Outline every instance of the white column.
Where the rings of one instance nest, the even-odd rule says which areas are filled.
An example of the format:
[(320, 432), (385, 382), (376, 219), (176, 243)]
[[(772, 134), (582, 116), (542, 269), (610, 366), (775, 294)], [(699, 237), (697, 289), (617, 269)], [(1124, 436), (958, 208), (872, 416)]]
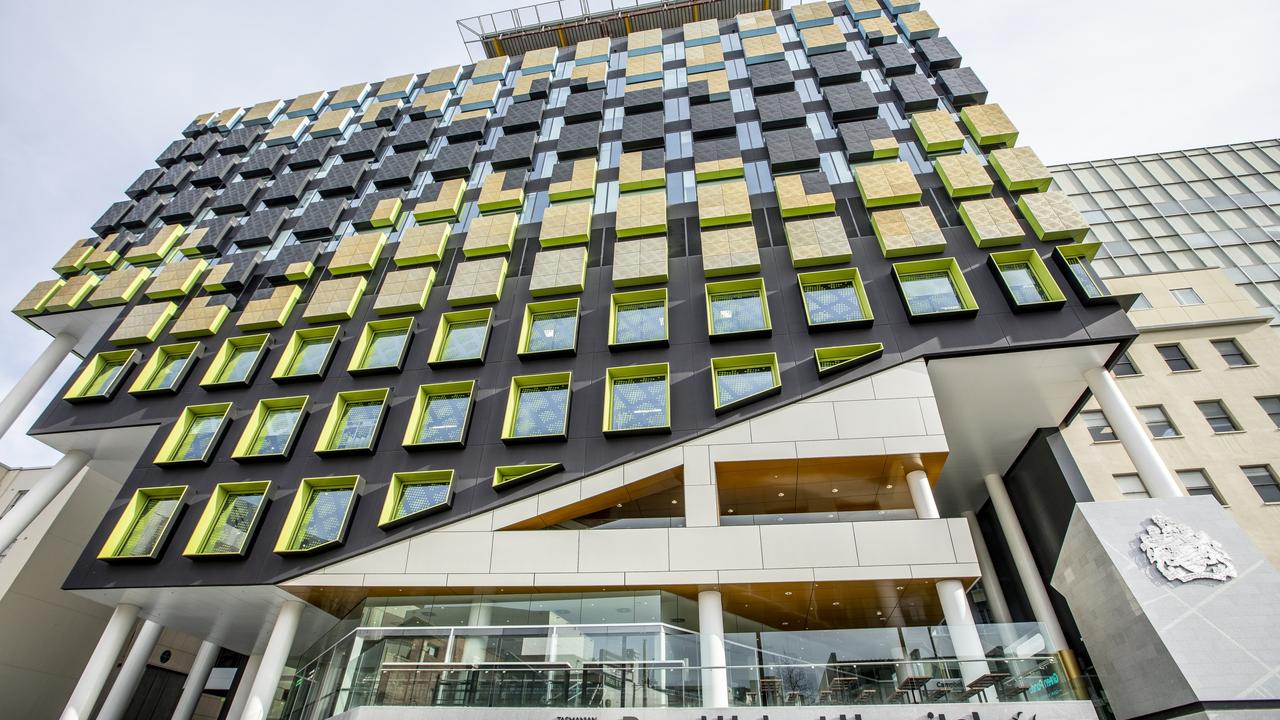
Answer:
[(151, 620), (146, 620), (140, 629), (97, 716), (97, 720), (120, 720), (127, 709), (161, 633), (163, 626)]
[(70, 333), (61, 333), (53, 338), (49, 345), (45, 348), (6, 396), (0, 402), (0, 436), (7, 432), (19, 416), (72, 350), (78, 339)]
[(117, 605), (113, 612), (61, 715), (61, 720), (88, 720), (95, 704), (120, 652), (127, 641), (139, 611), (138, 607), (127, 605)]
[(1020, 580), (1037, 622), (1041, 624), (1046, 634), (1047, 650), (1054, 652), (1067, 650), (1068, 646), (1048, 594), (1020, 525), (1001, 476), (991, 472), (985, 476), (984, 480), (1000, 525), (1006, 545), (1012, 557)]
[(724, 639), (723, 610), (721, 593), (716, 590), (705, 590), (698, 593), (698, 602), (700, 645), (702, 692), (702, 706), (707, 707), (721, 708), (729, 706), (729, 696)]
[(977, 520), (976, 515), (973, 511), (963, 511), (963, 515), (968, 522), (982, 578), (983, 589), (987, 599), (987, 603), (995, 622), (1003, 624), (1013, 623), (1001, 583), (997, 576), (992, 558)]
[(1142, 482), (1151, 497), (1156, 498), (1182, 497), (1186, 494), (1159, 454), (1143, 423), (1124, 397), (1111, 373), (1101, 366), (1085, 371), (1084, 377), (1091, 392), (1097, 400), (1113, 431), (1133, 463)]
[(35, 519), (54, 499), (89, 461), (90, 456), (81, 450), (72, 450), (65, 454), (54, 466), (50, 468), (34, 487), (25, 494), (20, 501), (0, 518), (0, 550), (6, 548), (19, 537)]
[(227, 720), (239, 720), (242, 715), (250, 694), (262, 660), (262, 654), (253, 654), (247, 657), (246, 662), (240, 673), (240, 678), (225, 716)]
[(284, 602), (281, 606), (265, 650), (262, 654), (262, 659), (242, 716), (242, 720), (266, 720), (286, 663), (290, 653), (304, 606), (301, 601), (291, 600)]
[[(468, 635), (463, 638), (462, 662), (474, 664), (485, 662), (487, 654), (487, 636)], [(467, 625), (471, 628), (489, 626), (491, 619), (493, 606), (484, 600), (484, 596), (476, 595), (477, 600), (469, 608)]]
[(170, 720), (190, 720), (197, 706), (211, 671), (218, 655), (219, 646), (215, 643), (206, 640), (201, 642), (183, 687), (183, 691), (173, 714)]
[(922, 470), (913, 470), (907, 473), (906, 479), (916, 514), (918, 519), (936, 519), (940, 517), (927, 474)]

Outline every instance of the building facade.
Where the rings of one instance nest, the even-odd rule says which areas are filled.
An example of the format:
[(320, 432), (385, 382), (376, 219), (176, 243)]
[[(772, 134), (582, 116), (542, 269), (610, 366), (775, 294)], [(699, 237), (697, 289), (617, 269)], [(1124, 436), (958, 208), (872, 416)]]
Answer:
[[(1071, 612), (1096, 600), (1054, 574), (1061, 556), (1077, 561), (1151, 505), (1182, 523), (1207, 524), (1248, 571), (1215, 596), (1230, 607), (1280, 589), (1280, 577), (1218, 507), (1186, 496), (1109, 372), (1137, 333), (1093, 269), (1087, 225), (948, 38), (914, 2), (805, 3), (783, 10), (748, 1), (657, 4), (619, 15), (488, 38), (485, 59), (198, 115), (14, 310), (55, 339), (0, 407), (3, 428), (69, 351), (85, 361), (31, 432), (66, 455), (0, 521), (0, 546), (18, 534), (85, 466), (116, 483), (64, 581), (64, 590), (112, 610), (64, 708), (63, 718), (126, 718), (158, 637), (172, 629), (201, 639), (172, 717), (189, 718), (222, 650), (247, 656), (220, 712), (225, 718), (684, 717), (765, 707), (772, 718), (871, 711), (886, 719), (977, 710), (1051, 718), (1096, 718), (1103, 700), (1085, 670), (1098, 667), (1117, 716), (1195, 716), (1221, 706), (1276, 709), (1274, 615), (1225, 636), (1248, 655), (1228, 676), (1190, 665), (1165, 673), (1166, 697), (1145, 697), (1118, 674), (1130, 649)], [(1056, 433), (1091, 393), (1103, 405), (1151, 498), (1101, 513)], [(1146, 613), (1144, 590), (1188, 594), (1125, 558), (1106, 561)], [(1184, 641), (1159, 625), (1136, 646), (1162, 642), (1180, 659)]]

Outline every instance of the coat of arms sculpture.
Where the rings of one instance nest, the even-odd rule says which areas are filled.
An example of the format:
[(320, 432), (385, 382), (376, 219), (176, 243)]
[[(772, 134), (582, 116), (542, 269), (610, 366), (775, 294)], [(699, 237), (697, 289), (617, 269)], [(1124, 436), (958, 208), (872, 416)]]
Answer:
[(1149, 520), (1152, 524), (1147, 526), (1139, 536), (1140, 546), (1149, 560), (1167, 580), (1185, 582), (1202, 579), (1225, 582), (1238, 576), (1231, 556), (1223, 550), (1220, 544), (1207, 536), (1204, 532), (1195, 530), (1185, 524), (1176, 522), (1160, 514), (1156, 514)]

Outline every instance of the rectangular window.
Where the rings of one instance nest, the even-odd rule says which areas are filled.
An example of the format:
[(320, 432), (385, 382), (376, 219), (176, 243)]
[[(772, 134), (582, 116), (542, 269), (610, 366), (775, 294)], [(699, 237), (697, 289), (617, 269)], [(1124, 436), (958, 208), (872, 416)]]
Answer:
[(843, 269), (800, 273), (798, 279), (808, 325), (811, 329), (823, 330), (867, 326), (874, 320), (858, 268)]
[(286, 459), (291, 451), (298, 431), (303, 421), (308, 400), (307, 396), (264, 399), (258, 402), (232, 454), (234, 460)]
[(1259, 404), (1269, 417), (1277, 428), (1280, 428), (1280, 396), (1269, 396), (1256, 398)]
[(460, 447), (464, 445), (466, 433), (473, 404), (474, 380), (434, 384), (420, 386), (402, 444), (410, 448), (435, 447)]
[(616, 350), (641, 347), (668, 346), (668, 316), (667, 289), (655, 289), (611, 294), (611, 311), (609, 333), (609, 347)]
[(241, 387), (249, 385), (265, 353), (269, 335), (259, 335), (228, 338), (216, 354), (200, 383), (201, 387), (210, 388), (231, 387), (236, 386)]
[(819, 347), (814, 349), (814, 357), (819, 377), (823, 377), (847, 370), (883, 356), (884, 347), (883, 343), (868, 343), (854, 345)]
[(304, 478), (296, 492), (274, 551), (285, 555), (317, 552), (340, 544), (344, 541), (354, 501), (362, 485), (362, 479), (357, 475), (330, 477)]
[(138, 489), (133, 495), (97, 557), (104, 560), (127, 560), (154, 559), (158, 557), (172, 525), (172, 521), (181, 507), (187, 489), (185, 485)]
[(122, 350), (97, 353), (86, 365), (63, 397), (67, 402), (80, 402), (98, 400), (109, 400), (118, 389), (130, 367), (137, 362), (139, 354), (136, 350)]
[(505, 490), (515, 485), (539, 479), (564, 470), (563, 464), (556, 462), (548, 462), (546, 463), (539, 463), (515, 465), (503, 465), (495, 467), (491, 486), (496, 490)]
[(748, 279), (707, 283), (705, 287), (708, 329), (712, 341), (728, 337), (750, 337), (771, 334), (771, 322), (768, 309), (767, 294), (762, 277)]
[(1182, 306), (1187, 306), (1202, 305), (1203, 301), (1198, 294), (1193, 288), (1178, 288), (1169, 290), (1177, 303)]
[(1112, 372), (1117, 377), (1121, 377), (1136, 376), (1141, 374), (1133, 362), (1131, 356), (1127, 353), (1123, 353), (1113, 366)]
[(216, 486), (184, 551), (184, 555), (190, 557), (217, 557), (242, 556), (247, 552), (250, 540), (262, 515), (270, 485), (269, 481), (250, 481), (246, 482), (221, 483)]
[(1057, 246), (1054, 251), (1055, 260), (1064, 272), (1080, 300), (1086, 304), (1095, 304), (1101, 302), (1112, 302), (1112, 298), (1090, 264), (1102, 243), (1091, 242)]
[(400, 371), (404, 361), (413, 332), (414, 319), (409, 317), (395, 319), (371, 321), (364, 326), (347, 369), (353, 375)]
[(650, 432), (670, 432), (669, 409), (670, 405), (669, 366), (665, 363), (608, 368), (606, 372), (607, 389), (605, 402), (603, 431), (605, 435), (645, 433)]
[(1007, 300), (1015, 311), (1053, 309), (1062, 307), (1066, 300), (1037, 251), (1033, 250), (1015, 250), (992, 253), (988, 259), (990, 267), (1000, 281), (1000, 286)]
[(1180, 434), (1167, 415), (1163, 407), (1159, 405), (1137, 407), (1137, 412), (1147, 426), (1153, 438), (1161, 438), (1178, 437)]
[(903, 302), (911, 319), (937, 319), (953, 317), (971, 317), (977, 313), (978, 306), (964, 279), (958, 264), (954, 258), (939, 258), (941, 259), (894, 263), (894, 273)]
[(1096, 410), (1091, 411), (1082, 411), (1078, 416), (1088, 430), (1091, 437), (1094, 442), (1109, 442), (1117, 439), (1108, 421), (1103, 412)]
[(131, 395), (140, 396), (176, 393), (194, 364), (194, 358), (200, 347), (199, 343), (189, 342), (159, 347), (143, 367), (137, 379), (128, 391)]
[(337, 337), (340, 326), (306, 328), (295, 331), (288, 342), (280, 360), (273, 371), (272, 378), (279, 382), (319, 379), (323, 378), (338, 342)]
[(1137, 311), (1141, 310), (1152, 309), (1153, 305), (1151, 303), (1143, 293), (1138, 293), (1130, 307), (1130, 311)]
[(567, 427), (571, 395), (571, 372), (562, 372), (537, 375), (516, 376), (511, 381), (502, 438), (504, 442), (535, 440), (563, 440), (567, 438)]
[(1207, 401), (1198, 401), (1194, 403), (1204, 416), (1211, 429), (1216, 433), (1238, 432), (1240, 429), (1223, 404), (1220, 400), (1211, 400)]
[(754, 401), (781, 392), (781, 380), (776, 353), (716, 358), (712, 358), (713, 392), (714, 406), (717, 413), (726, 412)]
[(1212, 340), (1212, 345), (1220, 354), (1228, 367), (1244, 367), (1254, 365), (1253, 361), (1248, 357), (1238, 343), (1233, 339)]
[(517, 356), (524, 357), (538, 355), (547, 356), (573, 354), (576, 350), (576, 344), (579, 314), (579, 298), (528, 303), (525, 307)]
[(231, 408), (231, 403), (187, 406), (178, 418), (153, 462), (158, 465), (207, 464), (226, 425), (226, 418)]
[(482, 364), (490, 335), (492, 311), (491, 307), (482, 309), (445, 312), (441, 317), (428, 359), (428, 364), (433, 367), (438, 367), (463, 364)]
[(316, 454), (370, 453), (374, 451), (378, 433), (380, 429), (390, 388), (342, 392), (337, 395), (327, 417), (315, 450)]
[(1157, 345), (1156, 349), (1172, 372), (1184, 372), (1196, 369), (1179, 344), (1169, 344), (1167, 345)]
[(1117, 474), (1113, 476), (1119, 490), (1123, 497), (1127, 499), (1140, 498), (1146, 498), (1151, 497), (1140, 478), (1135, 472), (1128, 474)]
[(431, 514), (451, 508), (453, 470), (427, 471), (393, 473), (379, 521), (379, 527), (387, 528)]
[(1219, 495), (1203, 469), (1177, 470), (1177, 475), (1189, 495), (1195, 496), (1204, 495), (1211, 495), (1221, 504), (1226, 504)]
[(1270, 503), (1280, 503), (1280, 483), (1269, 465), (1255, 465), (1253, 466), (1242, 466), (1241, 470), (1263, 502)]

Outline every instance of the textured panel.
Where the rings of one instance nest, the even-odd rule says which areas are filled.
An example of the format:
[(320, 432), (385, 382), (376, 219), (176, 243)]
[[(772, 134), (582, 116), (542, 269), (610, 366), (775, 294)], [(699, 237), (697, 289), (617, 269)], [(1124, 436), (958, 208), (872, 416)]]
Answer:
[(897, 31), (892, 22), (883, 16), (879, 15), (860, 20), (857, 25), (860, 32), (870, 45), (877, 45), (895, 42), (897, 37)]
[(999, 198), (964, 201), (958, 205), (961, 218), (977, 246), (983, 248), (1021, 243), (1025, 237), (1023, 229), (1005, 201)]
[(594, 195), (597, 163), (596, 158), (592, 157), (577, 159), (570, 163), (562, 162), (557, 162), (552, 172), (551, 181), (548, 191), (548, 197), (552, 202), (583, 197), (590, 197)]
[(526, 52), (522, 59), (520, 71), (522, 75), (533, 73), (547, 72), (554, 69), (558, 51), (557, 47), (547, 47)]
[(200, 279), (209, 267), (208, 261), (201, 258), (193, 258), (171, 263), (161, 268), (147, 288), (146, 293), (148, 298), (153, 299), (178, 298), (187, 296), (196, 286)]
[(375, 157), (377, 149), (386, 135), (385, 129), (375, 128), (352, 134), (345, 143), (338, 146), (339, 156), (346, 162), (363, 159), (371, 159)]
[(839, 217), (834, 215), (788, 219), (783, 223), (792, 265), (797, 268), (831, 264), (842, 264), (848, 262), (852, 255), (850, 244), (842, 223)]
[(858, 166), (855, 170), (855, 177), (864, 205), (870, 207), (919, 202), (921, 195), (921, 190), (908, 164), (901, 161)]
[(599, 139), (599, 124), (594, 122), (584, 122), (561, 127), (560, 136), (555, 148), (557, 159), (570, 159), (582, 157), (590, 157), (594, 159), (598, 153)]
[(93, 290), (86, 302), (91, 307), (99, 307), (125, 304), (132, 300), (151, 275), (151, 269), (144, 267), (127, 267), (114, 270), (104, 276), (101, 281)]
[(358, 120), (360, 127), (365, 129), (378, 128), (388, 128), (393, 127), (400, 108), (402, 104), (400, 100), (396, 99), (371, 103)]
[(220, 255), (227, 246), (233, 221), (229, 218), (215, 218), (203, 221), (193, 228), (189, 232), (179, 245), (180, 252), (185, 256)]
[(688, 84), (689, 100), (691, 104), (697, 104), (705, 102), (713, 102), (728, 99), (730, 95), (730, 88), (727, 73), (722, 70), (709, 71), (689, 78)]
[(471, 77), (472, 83), (483, 83), (501, 79), (505, 76), (510, 64), (510, 58), (506, 56), (498, 56), (481, 60), (475, 64)]
[(1019, 196), (1017, 204), (1024, 217), (1028, 220), (1040, 240), (1072, 240), (1082, 238), (1088, 232), (1089, 226), (1065, 193), (1058, 191), (1049, 191), (1038, 193), (1027, 193)]
[(507, 261), (505, 257), (493, 257), (468, 260), (457, 265), (449, 290), (447, 298), (450, 305), (457, 306), (496, 302), (500, 299), (507, 272)]
[(765, 10), (756, 12), (740, 14), (736, 18), (739, 35), (744, 38), (752, 37), (767, 34), (774, 35), (776, 24), (772, 11)]
[(975, 141), (981, 146), (1002, 144), (1012, 148), (1018, 136), (1018, 131), (997, 103), (965, 107), (960, 112), (960, 117)]
[(159, 215), (162, 222), (169, 223), (187, 223), (193, 221), (202, 210), (213, 194), (213, 191), (207, 188), (189, 187), (173, 197), (168, 204), (163, 206)]
[(623, 153), (619, 162), (619, 188), (621, 192), (665, 186), (665, 150), (658, 148), (636, 152)]
[(698, 182), (743, 176), (744, 167), (737, 137), (726, 137), (694, 142), (695, 178)]
[(938, 97), (937, 93), (926, 77), (918, 74), (894, 77), (890, 84), (909, 113), (919, 110), (932, 110), (937, 107)]
[(367, 281), (362, 275), (352, 277), (326, 279), (317, 284), (304, 309), (303, 316), (304, 321), (311, 323), (333, 321), (342, 321), (351, 319), (367, 286)]
[(352, 225), (358, 230), (367, 230), (381, 228), (390, 228), (397, 225), (403, 211), (404, 205), (400, 191), (391, 190), (368, 194), (361, 199), (361, 203), (351, 218)]
[(556, 249), (543, 249), (536, 254), (529, 287), (531, 295), (537, 297), (557, 294), (582, 292), (585, 283), (587, 248), (583, 246), (575, 246)]
[(447, 89), (428, 92), (421, 92), (411, 103), (409, 109), (409, 116), (414, 119), (434, 119), (442, 116), (451, 94)]
[(917, 47), (924, 57), (926, 64), (931, 71), (958, 67), (963, 59), (949, 39), (941, 36), (922, 40), (917, 43)]
[(513, 104), (508, 109), (502, 120), (502, 126), (505, 132), (537, 131), (541, 124), (541, 119), (545, 106), (545, 100), (531, 100)]
[(373, 183), (378, 188), (398, 187), (411, 184), (416, 176), (422, 153), (419, 149), (390, 155), (383, 158), (373, 176)]
[(615, 243), (612, 271), (612, 282), (615, 287), (619, 287), (666, 282), (668, 277), (668, 247), (666, 237), (652, 237), (634, 240), (619, 241)]
[(211, 336), (217, 333), (231, 313), (231, 308), (234, 303), (234, 296), (228, 294), (200, 296), (191, 300), (174, 321), (169, 333), (174, 337), (181, 339)]
[(909, 40), (919, 40), (936, 36), (940, 28), (927, 11), (916, 11), (902, 14), (898, 18), (898, 22)]
[(861, 75), (859, 64), (852, 54), (846, 53), (831, 53), (816, 56), (810, 59), (810, 63), (817, 75), (819, 85), (823, 87), (857, 81)]
[(628, 151), (661, 146), (664, 141), (663, 129), (664, 125), (664, 118), (662, 110), (626, 116), (623, 123), (622, 146), (624, 151)]
[(916, 113), (911, 116), (911, 124), (925, 151), (931, 153), (955, 150), (963, 148), (964, 136), (959, 127), (952, 118), (950, 112), (939, 110)]
[(431, 70), (423, 80), (422, 86), (424, 91), (429, 92), (455, 88), (461, 76), (461, 65), (450, 65)]
[(368, 83), (356, 83), (339, 88), (333, 95), (330, 102), (330, 107), (335, 108), (345, 108), (356, 107), (362, 104), (368, 96), (371, 90), (371, 85)]
[(839, 27), (833, 24), (828, 24), (805, 28), (800, 31), (801, 42), (807, 54), (813, 56), (824, 54), (841, 52), (846, 49), (846, 39)]
[(471, 84), (462, 94), (460, 106), (463, 110), (472, 110), (488, 108), (493, 108), (496, 104), (497, 96), (502, 84), (498, 82), (489, 82), (485, 83)]
[(703, 230), (701, 240), (704, 276), (710, 277), (759, 272), (760, 268), (760, 259), (755, 231), (751, 225)]
[(926, 207), (910, 207), (876, 211), (871, 214), (872, 225), (885, 258), (892, 258), (933, 253), (945, 250), (946, 240), (930, 209)]
[(251, 179), (232, 183), (220, 194), (214, 199), (211, 207), (214, 213), (221, 215), (247, 212), (255, 203), (256, 198), (264, 186), (264, 181), (260, 179)]
[(147, 231), (137, 243), (131, 247), (125, 255), (125, 260), (132, 264), (158, 263), (171, 251), (184, 232), (184, 227), (178, 223), (154, 228)]
[(59, 278), (39, 281), (32, 288), (12, 309), (12, 312), (20, 317), (28, 317), (39, 314), (45, 311), (49, 300), (66, 282)]
[(369, 272), (375, 267), (382, 249), (386, 241), (386, 232), (374, 231), (347, 236), (342, 239), (329, 262), (328, 269), (331, 274), (338, 275)]
[(700, 139), (734, 134), (736, 129), (732, 104), (727, 101), (709, 103), (691, 106), (690, 112), (692, 127), (692, 138)]
[(392, 139), (392, 148), (397, 153), (402, 153), (413, 150), (422, 150), (428, 147), (433, 133), (437, 125), (437, 119), (421, 119), (409, 122), (399, 128)]
[(171, 301), (134, 306), (127, 314), (110, 337), (110, 342), (116, 345), (135, 345), (153, 342), (159, 335), (177, 311), (177, 305)]
[(711, 44), (704, 44), (686, 48), (685, 57), (686, 68), (689, 75), (707, 72), (724, 68), (725, 64), (722, 46), (718, 42)]
[(500, 213), (491, 215), (483, 215), (472, 220), (467, 232), (461, 252), (468, 257), (509, 253), (513, 247), (515, 233), (519, 218), (519, 213)]
[(484, 180), (477, 203), (478, 209), (483, 213), (487, 213), (510, 209), (518, 209), (523, 205), (524, 197), (523, 187), (528, 172), (522, 169), (492, 171)]
[(244, 307), (236, 323), (237, 327), (242, 330), (271, 329), (283, 327), (301, 295), (301, 289), (293, 284), (259, 289)]
[(570, 84), (572, 88), (579, 89), (598, 90), (605, 87), (608, 67), (605, 63), (588, 64), (588, 65), (576, 64), (570, 75)]
[(624, 193), (618, 197), (615, 225), (618, 237), (624, 237), (665, 233), (667, 228), (666, 215), (666, 194), (664, 190)]
[(391, 271), (386, 274), (373, 305), (376, 314), (386, 315), (410, 312), (420, 312), (424, 310), (435, 275), (435, 271), (432, 267), (422, 266)]
[(265, 279), (274, 284), (283, 284), (302, 281), (310, 278), (320, 257), (324, 244), (319, 242), (292, 243), (284, 246), (266, 268)]
[(533, 152), (537, 134), (533, 132), (524, 132), (508, 135), (503, 135), (496, 143), (490, 162), (494, 168), (527, 167), (532, 165)]
[(769, 130), (804, 125), (806, 121), (803, 103), (798, 93), (794, 91), (787, 91), (756, 98), (756, 104), (760, 117), (760, 123), (763, 130)]
[(152, 189), (164, 193), (174, 192), (191, 177), (195, 170), (193, 163), (183, 161), (170, 166), (162, 176), (155, 183)]
[(149, 168), (143, 171), (125, 191), (126, 196), (133, 199), (137, 199), (145, 196), (155, 183), (164, 175), (165, 171), (160, 168)]
[(574, 57), (576, 65), (583, 65), (595, 63), (602, 63), (607, 61), (610, 50), (610, 38), (606, 37), (580, 41), (576, 44)]
[(899, 146), (891, 128), (885, 120), (877, 118), (872, 120), (867, 120), (839, 125), (838, 130), (850, 162), (863, 162), (874, 159), (898, 158)]
[(512, 98), (516, 101), (522, 101), (534, 99), (544, 99), (548, 96), (551, 77), (549, 72), (534, 74), (523, 74), (519, 76), (513, 89)]
[(742, 38), (742, 44), (747, 66), (748, 65), (779, 60), (783, 58), (785, 51), (781, 40), (776, 33), (765, 34)]
[(341, 135), (356, 116), (351, 108), (330, 110), (319, 115), (309, 129), (311, 136), (317, 138)]
[(798, 28), (805, 28), (833, 24), (833, 16), (829, 5), (825, 2), (817, 1), (797, 4), (790, 7), (794, 26)]
[(566, 123), (582, 122), (592, 120), (600, 120), (603, 116), (603, 110), (604, 90), (592, 90), (585, 92), (578, 92), (571, 94), (565, 104), (564, 118)]
[(438, 222), (407, 227), (401, 232), (393, 259), (396, 266), (410, 266), (438, 262), (441, 258), (446, 243), (451, 232), (450, 223)]
[(706, 227), (751, 222), (751, 209), (747, 185), (743, 178), (712, 183), (701, 183), (697, 185), (698, 211), (701, 226)]
[(420, 222), (439, 219), (452, 219), (456, 217), (461, 205), (465, 187), (465, 181), (459, 178), (440, 182), (429, 183), (423, 189), (413, 209), (413, 216)]
[(100, 237), (105, 235), (112, 230), (118, 228), (124, 217), (126, 217), (134, 206), (134, 202), (127, 200), (114, 202), (92, 225), (91, 230)]
[(270, 207), (282, 205), (295, 205), (299, 203), (310, 178), (310, 174), (306, 172), (294, 172), (276, 176), (262, 198), (263, 203)]
[(473, 141), (457, 145), (451, 144), (441, 149), (432, 163), (431, 172), (434, 179), (439, 180), (468, 177), (479, 145)]
[(758, 100), (759, 96), (789, 90), (794, 86), (795, 79), (790, 67), (785, 60), (752, 65), (749, 69), (751, 87)]
[(903, 44), (895, 43), (887, 45), (878, 46), (873, 49), (873, 55), (880, 63), (886, 76), (892, 76), (908, 74), (914, 74), (917, 69), (916, 62), (909, 48)]
[(85, 274), (68, 278), (65, 282), (54, 290), (50, 295), (45, 305), (45, 310), (49, 312), (62, 312), (78, 308), (85, 299), (100, 282), (99, 276), (92, 274)]
[(294, 171), (321, 166), (336, 144), (336, 140), (332, 138), (314, 138), (301, 143), (289, 158), (287, 164), (290, 169)]
[(821, 91), (831, 111), (833, 119), (837, 124), (853, 120), (876, 118), (879, 109), (879, 105), (870, 86), (866, 82), (855, 82), (826, 87)]
[(204, 290), (212, 292), (231, 291), (237, 291), (244, 288), (249, 281), (262, 256), (260, 252), (252, 251), (236, 253), (222, 257), (210, 270), (206, 276), (202, 286)]
[(628, 33), (626, 39), (629, 61), (638, 56), (653, 54), (661, 55), (662, 35), (661, 27)]
[(263, 137), (263, 129), (259, 127), (239, 127), (226, 135), (217, 146), (217, 152), (221, 155), (236, 155), (245, 153)]
[(661, 52), (629, 57), (626, 64), (625, 73), (626, 83), (630, 84), (655, 80), (660, 80), (662, 76), (662, 68), (663, 60)]
[(92, 252), (97, 239), (83, 239), (75, 242), (54, 264), (52, 269), (60, 275), (68, 275), (77, 273), (83, 268), (85, 261)]
[(695, 47), (720, 42), (719, 33), (719, 21), (713, 18), (705, 20), (685, 23), (682, 27), (683, 37), (686, 48)]
[(958, 108), (967, 105), (985, 103), (988, 92), (985, 86), (978, 78), (971, 68), (953, 68), (939, 71), (938, 78), (950, 97), (953, 105)]
[(274, 174), (280, 166), (287, 152), (284, 147), (264, 147), (252, 152), (238, 170), (243, 178), (251, 178), (268, 177)]
[(1034, 190), (1044, 191), (1048, 189), (1053, 177), (1030, 147), (999, 148), (991, 152), (989, 159), (1005, 187), (1011, 191)]
[(801, 127), (765, 132), (764, 137), (771, 170), (775, 173), (790, 172), (818, 168), (821, 158), (809, 127)]
[(343, 197), (325, 200), (317, 200), (310, 203), (294, 225), (293, 230), (294, 235), (301, 239), (309, 239), (332, 235), (336, 232), (339, 219), (347, 207), (347, 202)]
[(656, 80), (627, 86), (623, 100), (624, 114), (631, 115), (646, 112), (658, 111), (663, 109), (663, 88), (660, 80)]
[(592, 219), (593, 202), (589, 200), (570, 202), (563, 202), (550, 205), (543, 213), (539, 235), (539, 243), (543, 247), (584, 243), (589, 242)]
[(959, 154), (940, 156), (932, 162), (935, 169), (951, 197), (962, 197), (989, 194), (993, 188), (993, 182), (979, 158), (970, 154)]
[(285, 110), (286, 117), (292, 118), (315, 115), (329, 98), (329, 94), (323, 90), (300, 95), (291, 101)]
[(824, 172), (812, 172), (803, 174), (775, 177), (774, 184), (782, 217), (791, 217), (835, 212), (835, 199)]

